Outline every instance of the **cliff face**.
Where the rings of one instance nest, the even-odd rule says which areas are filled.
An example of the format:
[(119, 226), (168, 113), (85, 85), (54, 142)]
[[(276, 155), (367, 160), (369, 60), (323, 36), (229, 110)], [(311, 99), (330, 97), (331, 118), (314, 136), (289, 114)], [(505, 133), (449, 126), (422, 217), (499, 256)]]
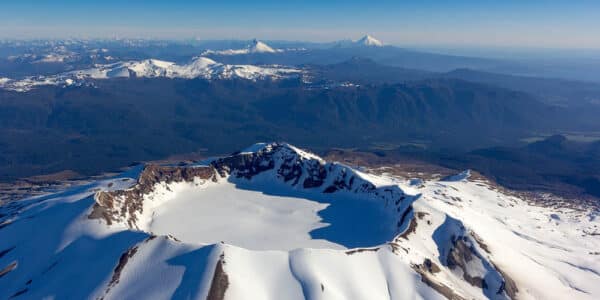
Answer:
[(90, 219), (104, 219), (108, 225), (119, 222), (124, 222), (129, 228), (137, 228), (137, 215), (143, 212), (143, 207), (144, 195), (150, 194), (155, 188), (155, 184), (162, 183), (191, 182), (197, 179), (212, 180), (216, 180), (216, 173), (214, 168), (210, 167), (190, 167), (162, 166), (151, 164), (146, 166), (139, 176), (137, 183), (131, 188), (122, 190), (108, 191), (99, 191), (95, 196), (96, 201), (89, 216)]

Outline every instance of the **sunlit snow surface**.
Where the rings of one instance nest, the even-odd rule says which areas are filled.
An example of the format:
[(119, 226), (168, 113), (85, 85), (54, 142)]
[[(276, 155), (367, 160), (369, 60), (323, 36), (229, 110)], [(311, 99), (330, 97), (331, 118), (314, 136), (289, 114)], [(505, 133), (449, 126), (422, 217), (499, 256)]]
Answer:
[[(461, 180), (446, 182), (430, 182), (421, 190), (424, 196), (414, 204), (416, 210), (427, 211), (438, 215), (441, 219), (444, 213), (463, 222), (466, 227), (472, 229), (485, 241), (493, 254), (493, 261), (506, 270), (510, 270), (512, 277), (523, 286), (522, 298), (549, 299), (598, 299), (600, 295), (600, 241), (600, 223), (598, 219), (598, 211), (577, 211), (565, 208), (540, 207), (526, 204), (523, 200), (503, 194), (493, 190), (482, 182)], [(426, 228), (424, 234), (430, 234), (430, 228)], [(462, 201), (453, 201), (452, 196)]]
[(291, 250), (297, 248), (324, 248), (341, 249), (379, 245), (391, 240), (394, 235), (394, 225), (396, 221), (381, 203), (362, 200), (353, 195), (344, 194), (336, 195), (292, 190), (286, 185), (270, 181), (268, 176), (258, 176), (252, 180), (238, 179), (224, 180), (217, 183), (209, 182), (181, 183), (159, 186), (146, 200), (147, 205), (139, 223), (143, 230), (161, 235), (170, 234), (185, 242), (208, 244), (222, 242), (250, 249), (261, 250)]
[[(364, 178), (375, 181), (377, 185), (398, 184), (407, 194), (420, 195), (413, 205), (413, 216), (422, 213), (413, 232), (405, 238), (388, 237), (385, 207), (359, 201), (349, 195), (327, 196), (308, 191), (292, 190), (268, 182), (268, 178), (243, 179), (173, 184), (157, 188), (144, 204), (144, 212), (139, 221), (141, 231), (132, 230), (121, 224), (106, 225), (101, 219), (88, 219), (96, 191), (122, 189), (133, 185), (138, 169), (114, 178), (95, 182), (55, 194), (6, 204), (0, 210), (0, 300), (16, 295), (24, 299), (60, 299), (207, 299), (217, 261), (221, 260), (229, 281), (224, 299), (445, 299), (442, 295), (424, 283), (412, 266), (422, 264), (426, 258), (442, 268), (435, 278), (467, 299), (502, 298), (496, 295), (487, 294), (462, 279), (460, 271), (451, 271), (439, 260), (444, 251), (445, 240), (462, 225), (466, 232), (473, 231), (484, 241), (489, 253), (478, 247), (483, 257), (506, 272), (517, 283), (519, 299), (600, 299), (600, 239), (597, 212), (533, 206), (518, 198), (501, 193), (486, 183), (459, 176), (453, 181), (422, 181), (418, 186), (399, 179), (365, 174)], [(468, 268), (483, 275), (486, 268), (474, 260)], [(348, 252), (344, 248), (375, 246), (361, 252)], [(396, 251), (386, 242), (393, 240)]]
[(171, 62), (154, 59), (148, 59), (133, 61), (125, 61), (108, 64), (98, 64), (88, 69), (77, 70), (46, 76), (32, 76), (21, 79), (0, 78), (0, 88), (20, 92), (25, 92), (39, 86), (57, 85), (55, 86), (85, 85), (90, 80), (101, 80), (115, 78), (180, 78), (187, 79), (200, 78), (209, 80), (224, 79), (242, 79), (254, 81), (259, 80), (275, 80), (301, 77), (303, 70), (291, 67), (275, 65), (267, 65), (263, 66), (222, 64), (206, 57), (196, 57), (186, 64), (178, 64)]
[(326, 225), (317, 214), (328, 205), (305, 199), (271, 195), (260, 192), (235, 188), (233, 183), (225, 183), (197, 185), (190, 183), (181, 183), (170, 186), (170, 191), (163, 188), (155, 192), (152, 197), (168, 201), (153, 210), (151, 218), (148, 222), (146, 230), (159, 235), (171, 234), (184, 242), (208, 244), (223, 242), (250, 249), (261, 250), (275, 249), (286, 250), (303, 247), (326, 248), (344, 248), (340, 245), (323, 240), (313, 240), (309, 234), (313, 230)]

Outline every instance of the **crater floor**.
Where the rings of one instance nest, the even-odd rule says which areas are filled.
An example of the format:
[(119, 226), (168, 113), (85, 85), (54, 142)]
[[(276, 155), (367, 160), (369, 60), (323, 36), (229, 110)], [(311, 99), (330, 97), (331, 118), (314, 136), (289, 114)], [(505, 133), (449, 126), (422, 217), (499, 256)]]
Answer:
[(322, 222), (317, 213), (328, 205), (301, 198), (268, 195), (257, 191), (238, 189), (233, 183), (223, 182), (215, 184), (199, 185), (181, 183), (169, 187), (172, 191), (162, 190), (160, 197), (166, 197), (168, 202), (155, 208), (147, 230), (158, 235), (171, 235), (185, 242), (207, 244), (223, 242), (254, 250), (289, 250), (302, 247), (327, 248), (340, 249), (344, 246), (321, 239), (312, 239), (309, 234), (312, 230), (329, 225)]
[(186, 182), (160, 186), (149, 196), (152, 207), (141, 217), (142, 230), (158, 235), (170, 235), (186, 243), (203, 244), (212, 244), (222, 242), (254, 250), (290, 250), (300, 248), (318, 248), (341, 249), (374, 246), (393, 239), (395, 233), (393, 219), (380, 203), (376, 203), (350, 196), (325, 196), (292, 190), (285, 186), (263, 186), (246, 182), (219, 181), (200, 184)]

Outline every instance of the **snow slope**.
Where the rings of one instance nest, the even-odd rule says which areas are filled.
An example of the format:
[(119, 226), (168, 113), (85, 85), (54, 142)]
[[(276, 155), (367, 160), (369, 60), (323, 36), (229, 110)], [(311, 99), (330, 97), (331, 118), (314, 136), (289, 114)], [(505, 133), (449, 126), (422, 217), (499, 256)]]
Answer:
[(134, 169), (120, 175), (49, 195), (8, 203), (0, 207), (0, 298), (55, 299), (314, 299), (596, 299), (600, 296), (600, 244), (598, 210), (540, 207), (503, 192), (483, 179), (471, 179), (468, 172), (445, 180), (415, 181), (363, 173), (342, 164), (325, 161), (315, 155), (286, 144), (256, 144), (237, 154), (183, 167), (155, 166)]

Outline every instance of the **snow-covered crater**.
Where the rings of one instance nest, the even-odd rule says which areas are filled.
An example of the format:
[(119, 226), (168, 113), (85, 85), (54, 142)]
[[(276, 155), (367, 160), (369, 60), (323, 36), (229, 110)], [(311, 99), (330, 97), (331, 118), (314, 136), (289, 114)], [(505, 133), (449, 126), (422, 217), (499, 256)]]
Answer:
[[(170, 235), (185, 242), (207, 244), (222, 242), (250, 249), (261, 250), (289, 250), (297, 248), (326, 248), (339, 249), (374, 246), (390, 241), (400, 232), (400, 221), (412, 198), (407, 196), (396, 186), (391, 185), (378, 187), (365, 179), (366, 175), (338, 163), (327, 163), (316, 156), (286, 144), (273, 144), (256, 145), (235, 155), (215, 160), (206, 165), (183, 167), (165, 167), (153, 166), (145, 169), (142, 173), (140, 182), (133, 189), (99, 193), (93, 216), (104, 218), (108, 224), (116, 223), (157, 235)], [(187, 171), (194, 176), (176, 174)]]

